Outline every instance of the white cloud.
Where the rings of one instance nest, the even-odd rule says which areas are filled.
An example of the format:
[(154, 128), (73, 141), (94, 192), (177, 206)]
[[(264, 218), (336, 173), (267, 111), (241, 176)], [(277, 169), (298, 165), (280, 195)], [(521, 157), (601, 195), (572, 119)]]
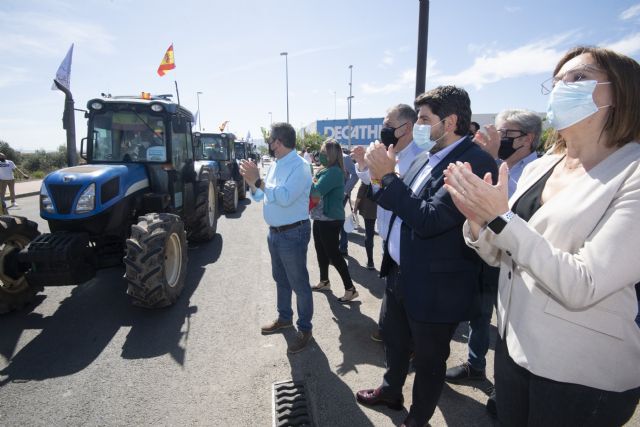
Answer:
[(82, 45), (83, 49), (101, 54), (109, 54), (115, 52), (115, 48), (113, 42), (115, 38), (101, 26), (81, 21), (74, 21), (52, 17), (36, 13), (23, 13), (11, 14), (4, 12), (0, 12), (0, 40), (4, 40), (0, 46), (0, 53), (4, 55), (9, 53), (24, 55), (52, 56), (57, 57), (64, 54), (72, 43), (76, 43), (76, 46)]
[(640, 52), (640, 32), (638, 33), (632, 34), (618, 41), (611, 43), (607, 44), (603, 44), (603, 46), (620, 53), (630, 56)]
[(522, 7), (518, 6), (513, 6), (507, 5), (506, 4), (505, 9), (508, 13), (515, 13), (520, 11), (521, 9), (522, 11)]
[(392, 65), (394, 62), (394, 58), (392, 52), (388, 50), (385, 50), (384, 53), (381, 66), (384, 67)]
[[(416, 69), (407, 69), (401, 73), (399, 77), (390, 83), (382, 85), (378, 85), (371, 83), (366, 83), (359, 85), (364, 94), (388, 94), (398, 92), (405, 89), (414, 87), (416, 79)], [(436, 61), (428, 59), (427, 62), (427, 68), (426, 72), (428, 81), (440, 74), (436, 67)]]
[(467, 69), (455, 74), (439, 74), (435, 80), (440, 84), (454, 84), (464, 86), (473, 85), (477, 90), (488, 84), (504, 79), (550, 72), (565, 51), (558, 47), (574, 33), (565, 33), (554, 38), (537, 41), (509, 50), (490, 51), (482, 56), (476, 57), (472, 66)]
[(0, 66), (0, 88), (13, 86), (19, 83), (25, 82), (29, 80), (28, 77), (29, 72), (27, 69), (19, 67), (4, 66)]
[(365, 83), (361, 85), (362, 91), (366, 94), (388, 94), (400, 91), (406, 87), (414, 84), (415, 80), (415, 70), (410, 69), (403, 72), (399, 78), (392, 82), (381, 86), (376, 86), (375, 84)]
[(636, 4), (636, 5), (630, 7), (623, 11), (618, 17), (622, 20), (628, 20), (636, 16), (640, 15), (640, 4)]

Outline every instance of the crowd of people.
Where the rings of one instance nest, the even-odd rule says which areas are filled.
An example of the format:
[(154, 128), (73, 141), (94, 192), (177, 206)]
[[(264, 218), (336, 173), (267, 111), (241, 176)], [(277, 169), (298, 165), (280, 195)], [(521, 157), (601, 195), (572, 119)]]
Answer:
[[(384, 344), (386, 370), (378, 386), (355, 392), (359, 404), (400, 410), (404, 405), (402, 390), (411, 362), (415, 370), (411, 404), (403, 426), (425, 426), (433, 415), (445, 381), (458, 382), (484, 378), (493, 308), (497, 310), (498, 334), (495, 355), (495, 389), (487, 406), (505, 426), (622, 426), (632, 417), (640, 398), (640, 326), (638, 318), (640, 270), (635, 246), (640, 240), (640, 120), (640, 64), (628, 57), (603, 48), (576, 47), (565, 54), (542, 89), (549, 93), (547, 119), (554, 132), (541, 149), (542, 120), (529, 110), (507, 109), (498, 114), (494, 124), (482, 128), (472, 121), (468, 92), (457, 86), (441, 86), (417, 96), (413, 107), (401, 103), (387, 110), (379, 140), (366, 147), (355, 147), (349, 155), (355, 163), (354, 172), (348, 174), (340, 145), (334, 139), (325, 141), (319, 153), (320, 168), (316, 173), (295, 150), (295, 131), (288, 123), (273, 123), (268, 146), (277, 160), (262, 180), (255, 163), (243, 161), (240, 168), (255, 201), (264, 201), (264, 217), (269, 227), (268, 242), (277, 294), (277, 319), (261, 328), (265, 335), (293, 326), (292, 293), (296, 294), (298, 332), (288, 349), (291, 354), (303, 350), (312, 339), (313, 290), (329, 290), (328, 267), (334, 265), (346, 290), (340, 301), (346, 303), (359, 296), (339, 248), (345, 204), (351, 197), (344, 184), (354, 173), (362, 181), (354, 204), (365, 220), (367, 268), (375, 268), (373, 241), (375, 222), (384, 248), (379, 270), (386, 283), (377, 329), (371, 336)], [(446, 370), (451, 340), (459, 322), (469, 322), (468, 361)], [(312, 228), (320, 273), (319, 284), (310, 286), (306, 256)]]

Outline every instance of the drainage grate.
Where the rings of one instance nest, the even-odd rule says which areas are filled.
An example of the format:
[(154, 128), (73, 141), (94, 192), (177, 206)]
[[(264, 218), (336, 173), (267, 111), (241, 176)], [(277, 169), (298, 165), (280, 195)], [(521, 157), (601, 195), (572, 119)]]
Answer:
[(304, 381), (293, 381), (290, 380), (273, 383), (273, 427), (306, 426), (312, 427), (315, 426), (311, 415), (310, 406), (307, 398), (306, 387)]

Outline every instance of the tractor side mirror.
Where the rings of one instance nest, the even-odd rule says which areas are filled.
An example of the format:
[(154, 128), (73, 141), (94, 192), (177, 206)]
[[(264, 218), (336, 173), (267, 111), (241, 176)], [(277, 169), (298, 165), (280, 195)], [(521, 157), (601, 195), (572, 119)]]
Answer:
[(85, 137), (81, 139), (80, 156), (85, 160), (87, 160), (87, 154), (85, 150), (85, 142), (89, 141), (87, 137)]

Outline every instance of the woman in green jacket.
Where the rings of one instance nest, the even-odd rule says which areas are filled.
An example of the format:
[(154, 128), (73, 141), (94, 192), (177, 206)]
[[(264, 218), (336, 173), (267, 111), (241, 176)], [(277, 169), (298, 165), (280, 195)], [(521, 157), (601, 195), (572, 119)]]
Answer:
[(345, 176), (341, 148), (339, 143), (332, 139), (327, 139), (322, 145), (319, 156), (321, 167), (314, 177), (311, 193), (311, 204), (315, 205), (311, 212), (313, 223), (313, 235), (320, 273), (320, 282), (311, 289), (318, 291), (329, 291), (331, 286), (328, 275), (329, 264), (333, 265), (341, 276), (345, 290), (345, 295), (337, 300), (341, 302), (348, 302), (359, 296), (351, 279), (347, 265), (339, 250), (339, 236), (345, 220), (343, 201), (344, 193), (344, 180)]

